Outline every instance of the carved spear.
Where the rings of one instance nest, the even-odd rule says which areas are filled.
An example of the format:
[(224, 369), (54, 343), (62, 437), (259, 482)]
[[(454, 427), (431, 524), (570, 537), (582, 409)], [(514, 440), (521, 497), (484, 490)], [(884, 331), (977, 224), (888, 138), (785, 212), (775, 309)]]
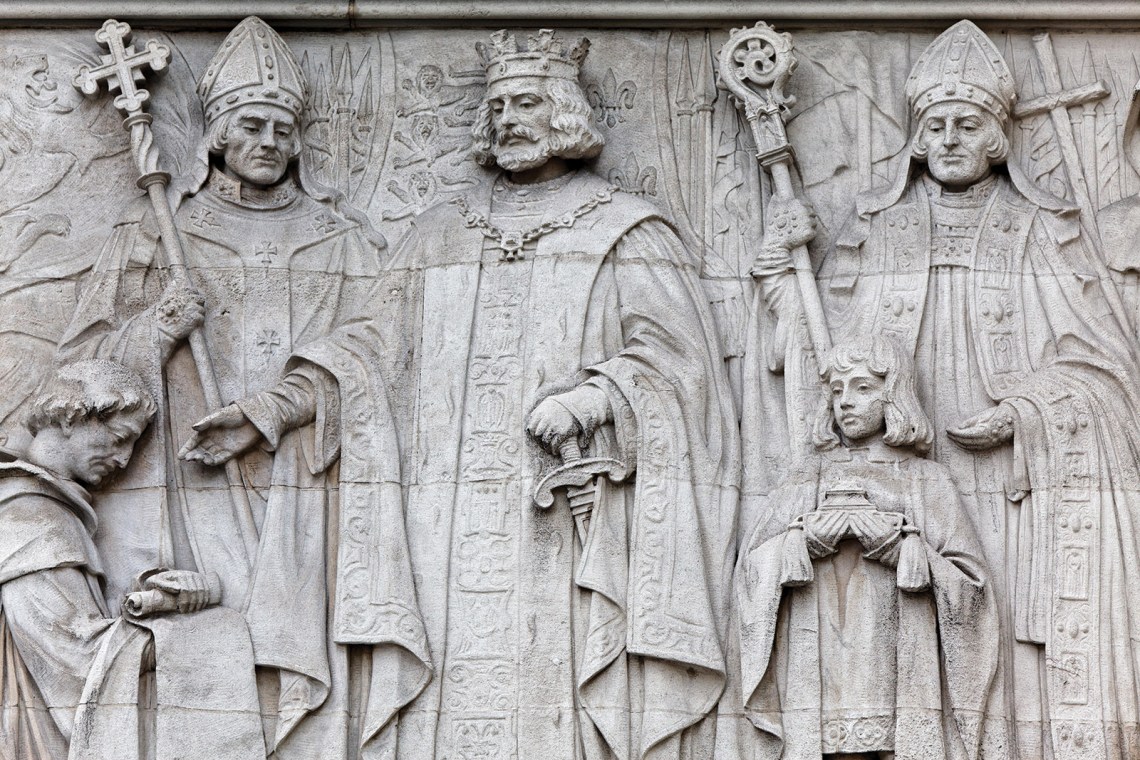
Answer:
[(1022, 119), (1047, 112), (1051, 117), (1058, 146), (1080, 213), (1080, 228), (1094, 249), (1089, 258), (1103, 284), (1103, 291), (1122, 329), (1127, 333), (1131, 330), (1126, 317), (1128, 313), (1108, 269), (1096, 221), (1096, 212), (1085, 176), (1075, 138), (1073, 126), (1068, 117), (1068, 109), (1107, 97), (1109, 92), (1106, 84), (1100, 80), (1090, 84), (1068, 90), (1064, 89), (1050, 36), (1045, 32), (1034, 36), (1033, 41), (1045, 86), (1046, 94), (1039, 98), (1022, 103), (1013, 109), (1013, 117)]
[[(154, 143), (151, 125), (153, 118), (145, 109), (150, 93), (137, 85), (145, 82), (144, 68), (156, 73), (163, 70), (170, 61), (170, 49), (153, 40), (147, 41), (140, 51), (130, 44), (131, 27), (127, 24), (109, 18), (95, 35), (96, 41), (109, 52), (101, 56), (101, 64), (94, 67), (84, 65), (79, 68), (72, 84), (87, 96), (99, 94), (103, 82), (109, 91), (119, 91), (112, 104), (125, 115), (123, 126), (130, 135), (132, 154), (139, 172), (138, 186), (147, 191), (159, 228), (162, 247), (173, 283), (183, 287), (191, 287), (180, 238), (166, 192), (171, 175), (158, 169), (159, 153)], [(251, 509), (237, 460), (231, 459), (226, 463), (225, 471), (234, 510), (240, 522), (248, 558), (255, 556), (257, 535)], [(206, 403), (211, 410), (224, 406), (203, 332), (197, 328), (189, 335), (189, 342)]]
[[(729, 39), (720, 49), (718, 59), (720, 81), (743, 111), (755, 139), (758, 161), (770, 172), (776, 197), (789, 200), (795, 197), (790, 176), (790, 169), (794, 160), (794, 151), (786, 135), (784, 115), (795, 100), (783, 92), (783, 88), (796, 66), (790, 34), (776, 32), (764, 22), (758, 22), (753, 28), (734, 29)], [(808, 330), (816, 354), (821, 360), (830, 350), (831, 344), (824, 313), (806, 246), (801, 245), (791, 252), (795, 273)]]

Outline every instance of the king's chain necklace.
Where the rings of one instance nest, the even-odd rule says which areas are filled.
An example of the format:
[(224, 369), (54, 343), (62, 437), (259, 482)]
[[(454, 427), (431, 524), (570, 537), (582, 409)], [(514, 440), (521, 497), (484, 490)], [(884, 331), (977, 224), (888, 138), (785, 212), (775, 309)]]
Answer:
[(485, 215), (472, 211), (466, 197), (461, 196), (449, 201), (455, 205), (463, 216), (466, 227), (477, 229), (500, 250), (500, 259), (506, 261), (514, 261), (522, 258), (522, 251), (525, 245), (558, 229), (572, 228), (577, 220), (588, 214), (600, 205), (610, 202), (615, 192), (620, 189), (616, 186), (610, 186), (592, 194), (585, 202), (575, 209), (557, 218), (532, 228), (523, 231), (503, 230), (491, 224)]

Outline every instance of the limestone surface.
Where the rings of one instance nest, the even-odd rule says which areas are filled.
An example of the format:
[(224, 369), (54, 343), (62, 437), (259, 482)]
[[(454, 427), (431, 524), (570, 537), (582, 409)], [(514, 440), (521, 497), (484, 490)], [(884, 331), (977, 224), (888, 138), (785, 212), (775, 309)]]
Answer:
[(364, 0), (205, 8), (207, 4), (10, 4), (0, 14), (0, 420), (0, 760), (1140, 760), (1140, 15), (1130, 3), (1089, 2), (1084, 27), (1056, 4), (795, 3), (746, 19), (737, 3), (414, 4)]

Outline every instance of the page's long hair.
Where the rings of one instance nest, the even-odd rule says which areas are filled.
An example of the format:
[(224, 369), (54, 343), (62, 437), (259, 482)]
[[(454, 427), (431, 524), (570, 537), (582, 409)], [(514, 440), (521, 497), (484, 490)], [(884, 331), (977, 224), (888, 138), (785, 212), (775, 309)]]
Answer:
[(835, 418), (831, 396), (826, 387), (833, 373), (848, 371), (857, 366), (864, 366), (873, 374), (884, 379), (883, 401), (886, 432), (883, 439), (889, 445), (902, 448), (912, 448), (921, 453), (929, 452), (933, 439), (933, 427), (918, 401), (913, 360), (901, 350), (896, 342), (882, 335), (852, 340), (834, 347), (821, 374), (825, 384), (813, 432), (813, 443), (818, 450), (827, 450), (842, 444)]

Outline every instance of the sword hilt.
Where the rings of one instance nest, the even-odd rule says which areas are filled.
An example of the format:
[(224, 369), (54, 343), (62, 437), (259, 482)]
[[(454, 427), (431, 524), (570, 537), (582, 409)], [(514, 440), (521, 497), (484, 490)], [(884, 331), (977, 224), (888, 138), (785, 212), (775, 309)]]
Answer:
[[(577, 527), (580, 539), (584, 545), (588, 531), (589, 519), (595, 503), (597, 490), (597, 475), (580, 486), (568, 485), (566, 490), (571, 514)], [(564, 465), (581, 461), (583, 455), (576, 436), (572, 436), (558, 445), (559, 453)]]
[(576, 437), (572, 436), (559, 445), (559, 453), (562, 460), (566, 463), (578, 460), (582, 458), (582, 451), (578, 444)]

